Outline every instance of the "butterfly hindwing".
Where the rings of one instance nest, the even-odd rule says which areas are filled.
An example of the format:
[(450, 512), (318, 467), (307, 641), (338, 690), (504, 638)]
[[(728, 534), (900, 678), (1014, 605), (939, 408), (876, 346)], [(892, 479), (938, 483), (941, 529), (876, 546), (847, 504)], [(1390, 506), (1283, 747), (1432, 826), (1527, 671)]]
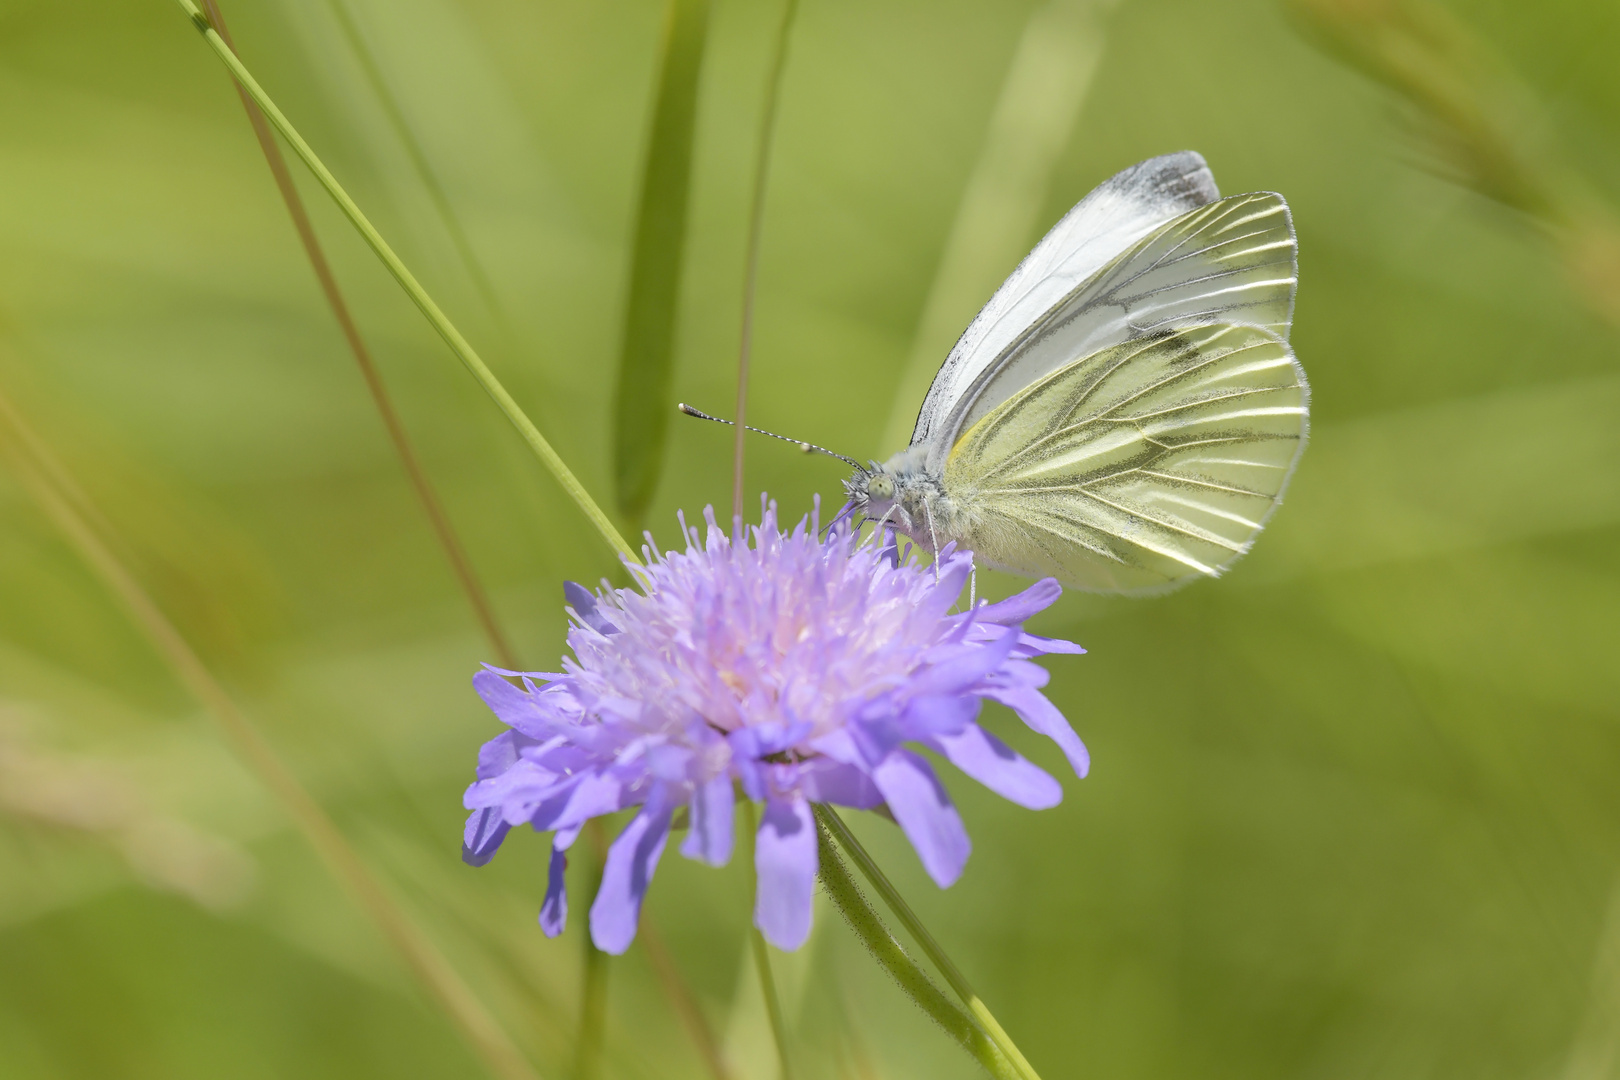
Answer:
[(1102, 591), (1151, 592), (1200, 575), (1214, 576), (1246, 550), (1279, 500), (1305, 439), (1309, 387), (1285, 340), (1267, 326), (1215, 323), (1167, 329), (1093, 353), (1027, 386), (979, 420), (952, 448), (944, 473), (945, 487), (962, 516), (961, 542), (991, 564), (1024, 573), (1055, 576), (1080, 588)]

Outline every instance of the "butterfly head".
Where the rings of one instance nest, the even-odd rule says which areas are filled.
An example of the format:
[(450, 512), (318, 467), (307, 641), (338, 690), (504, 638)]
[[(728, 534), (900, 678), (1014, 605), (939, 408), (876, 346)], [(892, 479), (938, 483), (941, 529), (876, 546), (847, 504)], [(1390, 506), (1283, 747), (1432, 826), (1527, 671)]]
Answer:
[(940, 494), (938, 481), (928, 475), (924, 466), (926, 447), (912, 447), (895, 455), (884, 463), (871, 462), (869, 468), (860, 469), (843, 483), (856, 520), (863, 519), (894, 527), (899, 531), (921, 541), (919, 526), (926, 518), (924, 503)]

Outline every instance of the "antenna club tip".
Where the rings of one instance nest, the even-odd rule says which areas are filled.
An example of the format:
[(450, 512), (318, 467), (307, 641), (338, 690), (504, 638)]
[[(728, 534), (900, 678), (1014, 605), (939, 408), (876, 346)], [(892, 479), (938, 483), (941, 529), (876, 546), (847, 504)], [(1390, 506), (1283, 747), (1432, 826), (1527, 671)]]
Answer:
[(722, 422), (727, 421), (720, 421), (715, 417), (685, 403), (682, 402), (677, 404), (678, 411), (685, 415), (700, 419)]

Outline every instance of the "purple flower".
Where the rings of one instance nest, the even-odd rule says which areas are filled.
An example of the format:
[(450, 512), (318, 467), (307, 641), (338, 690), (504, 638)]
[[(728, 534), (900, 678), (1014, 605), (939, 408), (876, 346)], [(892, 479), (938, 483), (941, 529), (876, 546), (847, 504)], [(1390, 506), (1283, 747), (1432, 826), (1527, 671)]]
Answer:
[(488, 862), (512, 825), (553, 832), (549, 884), (539, 920), (547, 935), (561, 933), (566, 916), (565, 853), (589, 818), (640, 806), (611, 846), (590, 918), (592, 939), (605, 952), (623, 953), (635, 935), (640, 906), (678, 812), (687, 820), (681, 854), (719, 866), (731, 857), (736, 788), (764, 807), (755, 843), (756, 925), (778, 948), (796, 949), (808, 935), (818, 858), (812, 802), (871, 809), (886, 805), (937, 884), (947, 887), (959, 877), (971, 847), (960, 817), (919, 746), (932, 750), (990, 789), (1020, 805), (1041, 810), (1061, 801), (1060, 784), (975, 723), (984, 699), (1001, 702), (1061, 747), (1079, 776), (1088, 771), (1087, 751), (1061, 714), (1039, 691), (1049, 676), (1030, 656), (1084, 651), (1072, 643), (1024, 634), (1021, 622), (1056, 601), (1062, 589), (1050, 578), (998, 603), (951, 615), (971, 570), (972, 556), (945, 548), (936, 568), (919, 566), (895, 548), (836, 529), (824, 540), (803, 520), (788, 536), (777, 529), (773, 505), (748, 543), (729, 538), (706, 510), (707, 536), (681, 522), (686, 551), (649, 554), (648, 565), (629, 567), (641, 589), (589, 591), (570, 582), (565, 591), (573, 621), (561, 675), (484, 670), (473, 686), (509, 730), (484, 745), (464, 804), (470, 811), (462, 857), (475, 866)]

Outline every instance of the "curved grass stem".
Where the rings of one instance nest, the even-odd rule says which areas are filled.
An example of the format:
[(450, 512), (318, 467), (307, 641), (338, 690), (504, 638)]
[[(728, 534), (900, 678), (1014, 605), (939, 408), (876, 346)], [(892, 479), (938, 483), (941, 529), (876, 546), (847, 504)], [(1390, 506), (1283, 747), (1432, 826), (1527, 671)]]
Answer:
[(492, 399), (611, 547), (624, 558), (639, 563), (637, 554), (474, 349), (433, 300), (229, 46), (192, 0), (176, 0), (205, 40), (350, 221), (419, 310)]
[(818, 830), (819, 878), (831, 901), (872, 957), (919, 1008), (997, 1080), (1023, 1080), (1023, 1076), (974, 1018), (943, 993), (894, 937), (858, 887), (841, 858), (825, 819), (821, 819), (818, 806)]
[(851, 858), (869, 883), (878, 893), (962, 1001), (971, 1015), (1000, 1050), (1017, 1067), (1016, 1075), (1023, 1080), (1040, 1080), (1038, 1075), (975, 992), (962, 974), (842, 820), (829, 806), (818, 804), (814, 808), (817, 819)]

